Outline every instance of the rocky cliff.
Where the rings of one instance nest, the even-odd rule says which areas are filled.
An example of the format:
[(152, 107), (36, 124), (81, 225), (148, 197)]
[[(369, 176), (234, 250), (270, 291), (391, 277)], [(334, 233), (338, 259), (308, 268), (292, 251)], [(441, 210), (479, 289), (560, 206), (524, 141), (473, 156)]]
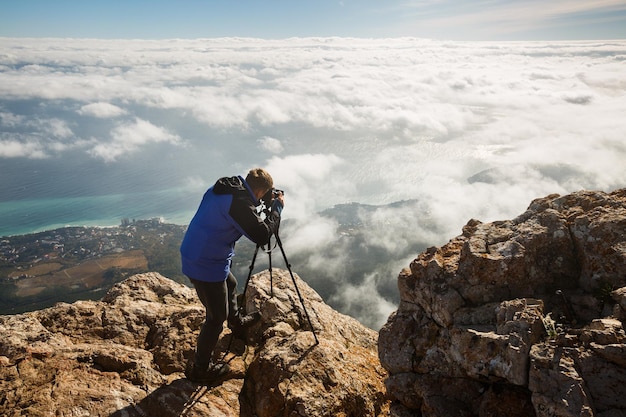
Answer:
[(611, 417), (626, 416), (626, 336), (623, 323), (626, 318), (626, 188), (612, 193), (580, 192), (564, 196), (553, 195), (533, 201), (525, 213), (512, 220), (488, 223), (472, 220), (464, 227), (462, 234), (441, 247), (428, 249), (417, 257), (398, 279), (401, 304), (379, 333), (379, 354), (382, 365), (391, 373), (386, 384), (392, 400), (391, 415), (435, 417), (464, 416), (541, 416), (592, 416)]
[(0, 416), (259, 416), (388, 416), (388, 402), (383, 392), (386, 373), (379, 363), (377, 355), (377, 334), (356, 321), (333, 310), (299, 277), (294, 276), (319, 341), (317, 345), (291, 278), (287, 271), (273, 270), (273, 297), (268, 272), (253, 276), (248, 287), (246, 304), (249, 311), (259, 310), (263, 319), (249, 331), (245, 342), (231, 337), (226, 327), (217, 347), (234, 371), (230, 378), (218, 386), (200, 386), (185, 379), (183, 373), (188, 359), (192, 356), (196, 337), (205, 315), (193, 290), (154, 273), (137, 275), (113, 287), (100, 302), (85, 301), (59, 305), (36, 312), (0, 317)]

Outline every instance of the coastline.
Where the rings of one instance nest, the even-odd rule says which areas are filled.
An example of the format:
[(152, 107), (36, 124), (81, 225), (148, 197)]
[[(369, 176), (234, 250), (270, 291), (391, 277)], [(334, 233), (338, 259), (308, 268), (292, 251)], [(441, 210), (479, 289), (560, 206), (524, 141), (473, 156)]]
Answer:
[(28, 235), (45, 232), (67, 227), (96, 227), (107, 228), (121, 226), (123, 219), (136, 220), (148, 220), (158, 218), (162, 223), (180, 226), (187, 226), (196, 212), (197, 208), (196, 201), (187, 202), (187, 207), (181, 207), (180, 201), (167, 197), (155, 198), (146, 194), (140, 204), (137, 199), (130, 200), (117, 198), (111, 202), (111, 196), (103, 197), (97, 197), (19, 200), (15, 201), (0, 202), (0, 234), (0, 238)]
[[(4, 238), (29, 235), (51, 231), (68, 227), (82, 227), (107, 228), (119, 227), (122, 223), (124, 217), (117, 219), (79, 220), (70, 222), (60, 223), (50, 223), (34, 228), (27, 225), (0, 225), (0, 239)], [(182, 226), (187, 225), (191, 218), (187, 211), (177, 216), (137, 216), (133, 219), (141, 220), (152, 219), (156, 218), (161, 219), (161, 223)]]
[(134, 193), (130, 192), (114, 194), (91, 196), (70, 196), (47, 198), (34, 198), (0, 201), (0, 237), (32, 234), (64, 227), (110, 227), (120, 225), (122, 219), (140, 219), (163, 218), (165, 222), (176, 224), (188, 224), (196, 208), (196, 201), (182, 198), (179, 190), (169, 189), (156, 191)]

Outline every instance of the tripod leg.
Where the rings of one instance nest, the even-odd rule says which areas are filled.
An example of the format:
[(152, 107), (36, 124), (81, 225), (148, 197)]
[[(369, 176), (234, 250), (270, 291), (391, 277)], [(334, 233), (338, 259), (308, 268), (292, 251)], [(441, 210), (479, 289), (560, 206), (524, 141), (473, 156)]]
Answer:
[(276, 235), (275, 233), (276, 241), (280, 249), (287, 267), (293, 283), (306, 317), (309, 325), (313, 334), (315, 341), (315, 345), (318, 345), (319, 343), (316, 333), (311, 321), (309, 314), (307, 310), (300, 292), (296, 281), (291, 269), (291, 266), (288, 261), (280, 239), (277, 233)]
[(271, 289), (270, 293), (270, 297), (272, 297), (274, 296), (273, 287), (273, 272), (272, 263), (271, 248), (268, 252), (269, 265), (270, 281), (270, 289)]
[[(244, 288), (242, 295), (242, 297), (245, 301), (245, 296), (249, 283), (251, 277), (255, 262), (259, 249), (259, 245), (257, 245), (255, 249), (251, 263), (249, 267), (249, 271)], [(238, 305), (238, 311), (241, 312), (242, 310), (242, 305)]]

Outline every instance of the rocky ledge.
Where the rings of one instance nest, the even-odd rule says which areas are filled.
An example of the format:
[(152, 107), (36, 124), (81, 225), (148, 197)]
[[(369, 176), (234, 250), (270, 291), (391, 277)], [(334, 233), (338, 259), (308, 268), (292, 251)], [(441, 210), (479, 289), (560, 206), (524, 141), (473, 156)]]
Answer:
[(588, 416), (611, 417), (626, 416), (626, 335), (623, 328), (626, 315), (626, 188), (609, 194), (600, 192), (579, 192), (564, 196), (553, 195), (533, 201), (526, 212), (513, 220), (488, 223), (470, 220), (461, 234), (440, 248), (431, 248), (419, 255), (399, 277), (401, 304), (379, 333), (379, 354), (382, 365), (391, 373), (386, 383), (392, 401), (391, 416), (458, 417), (466, 416), (549, 417)]
[(268, 271), (253, 276), (248, 287), (246, 304), (248, 311), (259, 310), (263, 319), (249, 331), (245, 342), (232, 337), (226, 327), (217, 346), (221, 356), (230, 363), (233, 372), (229, 379), (216, 386), (200, 386), (185, 379), (183, 373), (188, 360), (192, 357), (196, 337), (204, 318), (204, 311), (193, 290), (154, 273), (137, 275), (113, 287), (101, 301), (81, 301), (71, 304), (60, 304), (42, 311), (10, 316), (0, 316), (0, 415), (5, 416), (259, 416), (388, 416), (388, 400), (384, 397), (386, 373), (377, 358), (377, 334), (354, 320), (333, 310), (298, 276), (294, 276), (319, 341), (316, 343), (289, 272), (274, 269), (272, 283)]

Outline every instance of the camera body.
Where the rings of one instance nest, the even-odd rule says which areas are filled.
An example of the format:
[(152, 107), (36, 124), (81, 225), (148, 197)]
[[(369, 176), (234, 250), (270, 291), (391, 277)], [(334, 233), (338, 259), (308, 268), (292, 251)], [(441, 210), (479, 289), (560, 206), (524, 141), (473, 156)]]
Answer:
[(279, 189), (271, 188), (261, 199), (261, 201), (265, 207), (266, 210), (269, 210), (272, 206), (272, 202), (274, 199), (279, 197), (279, 196), (284, 194), (284, 191)]

